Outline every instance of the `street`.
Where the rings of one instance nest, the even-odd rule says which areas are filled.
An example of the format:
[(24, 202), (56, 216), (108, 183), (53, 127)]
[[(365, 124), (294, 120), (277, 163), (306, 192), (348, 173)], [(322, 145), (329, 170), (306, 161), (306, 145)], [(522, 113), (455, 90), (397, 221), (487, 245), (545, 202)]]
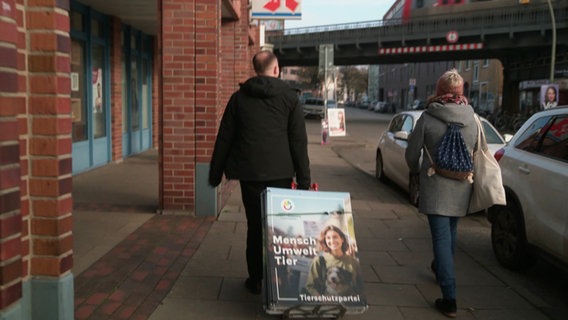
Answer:
[[(490, 280), (483, 275), (488, 273), (499, 281), (509, 289), (540, 310), (551, 319), (566, 319), (568, 308), (566, 304), (568, 300), (568, 272), (540, 259), (536, 265), (523, 273), (512, 272), (499, 265), (493, 254), (491, 246), (490, 231), (491, 226), (486, 219), (485, 215), (470, 215), (460, 221), (458, 236), (458, 247), (470, 260), (475, 262), (475, 266), (467, 266), (480, 269), (479, 279), (461, 279), (459, 269), (457, 275), (458, 283), (482, 283)], [(393, 184), (384, 184), (374, 179), (375, 150), (379, 134), (387, 127), (392, 114), (380, 114), (366, 110), (349, 107), (346, 110), (346, 137), (329, 137), (328, 146), (341, 158), (368, 175), (369, 179), (373, 179), (377, 187), (377, 192), (398, 192), (402, 198), (407, 197), (407, 193)], [(307, 129), (311, 141), (317, 141), (315, 136), (320, 135), (321, 129), (320, 121), (315, 119), (306, 119)], [(513, 302), (509, 301), (491, 301), (487, 303), (497, 306)], [(467, 273), (471, 276), (471, 268)], [(529, 314), (526, 319), (531, 319)]]

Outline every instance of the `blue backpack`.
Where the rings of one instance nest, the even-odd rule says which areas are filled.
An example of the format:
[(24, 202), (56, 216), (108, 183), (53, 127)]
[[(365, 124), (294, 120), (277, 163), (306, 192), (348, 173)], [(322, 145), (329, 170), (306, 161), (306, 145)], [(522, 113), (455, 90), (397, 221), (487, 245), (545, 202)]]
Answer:
[(424, 148), (431, 164), (432, 165), (428, 172), (429, 176), (435, 173), (447, 178), (458, 180), (466, 180), (473, 181), (473, 165), (472, 156), (468, 150), (464, 139), (461, 133), (461, 125), (454, 123), (447, 123), (448, 126), (438, 145), (437, 152), (437, 163), (433, 162), (427, 148)]

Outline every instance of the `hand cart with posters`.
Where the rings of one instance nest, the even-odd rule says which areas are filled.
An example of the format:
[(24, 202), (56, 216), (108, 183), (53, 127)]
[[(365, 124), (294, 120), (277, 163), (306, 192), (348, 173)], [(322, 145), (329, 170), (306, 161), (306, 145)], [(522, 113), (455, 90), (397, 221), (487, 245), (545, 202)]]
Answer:
[(368, 308), (363, 291), (363, 284), (356, 243), (351, 206), (350, 194), (345, 192), (331, 192), (268, 188), (263, 195), (264, 256), (265, 262), (263, 288), (264, 309), (268, 314), (281, 315), (286, 319), (293, 318), (340, 318), (347, 314), (361, 314)]

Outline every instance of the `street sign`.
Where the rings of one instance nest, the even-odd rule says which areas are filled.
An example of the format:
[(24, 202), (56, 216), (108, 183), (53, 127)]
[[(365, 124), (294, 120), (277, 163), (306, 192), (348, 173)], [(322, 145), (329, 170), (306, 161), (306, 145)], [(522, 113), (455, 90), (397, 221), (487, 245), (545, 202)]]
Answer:
[(293, 20), (302, 18), (301, 9), (301, 0), (252, 0), (251, 7), (251, 17), (254, 19), (288, 19)]
[(332, 44), (321, 44), (319, 47), (319, 60), (318, 69), (319, 73), (324, 73), (327, 71), (331, 70), (333, 68), (334, 54), (334, 45)]
[(454, 30), (450, 31), (449, 31), (446, 36), (446, 39), (448, 43), (455, 43), (457, 42), (459, 37), (457, 31), (452, 31)]

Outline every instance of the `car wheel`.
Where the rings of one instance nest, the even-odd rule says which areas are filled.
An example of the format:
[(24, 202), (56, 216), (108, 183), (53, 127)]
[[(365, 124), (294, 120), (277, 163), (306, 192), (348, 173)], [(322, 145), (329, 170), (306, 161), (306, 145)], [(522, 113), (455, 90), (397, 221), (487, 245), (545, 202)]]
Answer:
[(409, 177), (409, 199), (410, 203), (416, 207), (418, 207), (419, 201), (419, 174), (410, 174)]
[(376, 179), (377, 179), (382, 182), (386, 182), (387, 180), (386, 176), (384, 175), (383, 166), (383, 162), (381, 153), (378, 149), (376, 155), (376, 162), (375, 175)]
[(491, 238), (493, 251), (500, 264), (509, 269), (519, 271), (526, 269), (534, 262), (534, 258), (531, 257), (527, 249), (527, 243), (521, 213), (518, 207), (514, 202), (507, 198), (508, 206), (499, 206), (496, 210), (491, 229)]

